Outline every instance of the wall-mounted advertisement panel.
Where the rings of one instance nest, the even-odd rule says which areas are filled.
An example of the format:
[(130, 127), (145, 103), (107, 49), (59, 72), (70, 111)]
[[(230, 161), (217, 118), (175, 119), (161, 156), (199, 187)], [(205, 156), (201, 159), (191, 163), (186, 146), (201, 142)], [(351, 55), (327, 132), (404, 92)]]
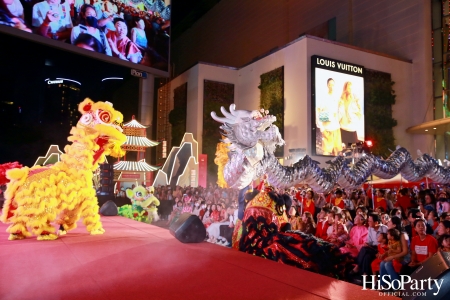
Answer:
[(344, 149), (365, 139), (364, 98), (364, 67), (353, 64), (319, 56), (312, 56), (311, 60), (312, 104), (312, 126), (313, 132), (312, 151), (314, 155), (319, 155), (334, 156)]
[[(1, 31), (53, 46), (102, 59), (109, 62), (114, 62), (150, 72), (160, 75), (164, 72), (168, 72), (169, 60), (170, 28), (171, 11), (170, 0), (48, 0), (40, 1), (12, 0), (0, 0), (0, 25)], [(100, 56), (95, 54), (90, 55), (96, 51)], [(59, 41), (60, 45), (53, 41)]]

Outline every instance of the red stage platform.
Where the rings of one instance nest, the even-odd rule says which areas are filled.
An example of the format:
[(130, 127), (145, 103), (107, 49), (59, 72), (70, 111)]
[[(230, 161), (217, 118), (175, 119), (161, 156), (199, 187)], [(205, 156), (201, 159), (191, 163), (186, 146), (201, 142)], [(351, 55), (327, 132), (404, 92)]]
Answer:
[(212, 299), (381, 299), (376, 291), (363, 291), (361, 287), (250, 255), (231, 249), (207, 243), (191, 244), (183, 244), (174, 238), (167, 229), (138, 222), (121, 217), (101, 217), (106, 232), (104, 235), (90, 236), (80, 222), (77, 229), (55, 241), (38, 241), (34, 238), (16, 241), (7, 241), (6, 224), (0, 224), (0, 299), (84, 299)]

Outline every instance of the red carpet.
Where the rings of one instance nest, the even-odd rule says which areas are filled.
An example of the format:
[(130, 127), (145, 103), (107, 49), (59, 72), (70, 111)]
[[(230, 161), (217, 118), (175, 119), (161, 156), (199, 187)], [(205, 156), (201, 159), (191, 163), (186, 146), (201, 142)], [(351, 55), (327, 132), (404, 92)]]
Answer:
[(379, 299), (378, 292), (362, 291), (361, 287), (246, 254), (232, 249), (206, 243), (192, 244), (184, 244), (172, 237), (167, 229), (141, 223), (121, 217), (101, 217), (106, 233), (99, 236), (90, 236), (80, 222), (77, 229), (55, 241), (38, 241), (34, 238), (17, 241), (7, 241), (6, 224), (0, 223), (0, 299), (179, 299), (373, 299)]

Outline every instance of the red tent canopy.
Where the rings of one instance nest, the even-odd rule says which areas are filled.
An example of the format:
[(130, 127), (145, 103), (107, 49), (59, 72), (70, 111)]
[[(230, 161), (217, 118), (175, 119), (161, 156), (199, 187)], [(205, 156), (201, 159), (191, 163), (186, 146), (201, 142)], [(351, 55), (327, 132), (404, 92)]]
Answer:
[(368, 182), (364, 184), (364, 188), (368, 188), (369, 184), (373, 185), (376, 188), (389, 188), (391, 189), (396, 187), (398, 188), (402, 187), (402, 188), (406, 187), (410, 187), (411, 188), (415, 186), (418, 186), (423, 183), (425, 186), (434, 182), (428, 178), (428, 182), (427, 183), (427, 178), (425, 177), (418, 181), (411, 182), (406, 180), (407, 179), (402, 178), (400, 174), (398, 174), (398, 175), (390, 179), (378, 179), (371, 181)]

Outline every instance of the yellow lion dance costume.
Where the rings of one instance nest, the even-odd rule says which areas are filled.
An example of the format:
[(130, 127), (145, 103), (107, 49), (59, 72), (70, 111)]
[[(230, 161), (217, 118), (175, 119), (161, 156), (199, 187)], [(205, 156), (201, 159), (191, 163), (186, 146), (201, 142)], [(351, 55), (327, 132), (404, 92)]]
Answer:
[(110, 102), (95, 102), (86, 98), (78, 107), (82, 116), (76, 126), (71, 129), (68, 139), (72, 144), (65, 147), (65, 153), (61, 157), (61, 161), (52, 166), (12, 169), (7, 171), (6, 176), (10, 181), (5, 192), (5, 201), (0, 221), (11, 224), (6, 231), (10, 233), (9, 240), (14, 240), (36, 235), (38, 240), (52, 240), (56, 239), (55, 229), (50, 222), (55, 222), (60, 225), (60, 235), (64, 234), (69, 230), (76, 228), (76, 222), (82, 217), (88, 232), (93, 235), (104, 233), (98, 212), (99, 208), (93, 183), (93, 171), (98, 168), (98, 164), (104, 162), (106, 154), (117, 157), (123, 156), (125, 152), (119, 147), (126, 141), (126, 136), (122, 133), (121, 124), (123, 120), (122, 114), (114, 109)]

